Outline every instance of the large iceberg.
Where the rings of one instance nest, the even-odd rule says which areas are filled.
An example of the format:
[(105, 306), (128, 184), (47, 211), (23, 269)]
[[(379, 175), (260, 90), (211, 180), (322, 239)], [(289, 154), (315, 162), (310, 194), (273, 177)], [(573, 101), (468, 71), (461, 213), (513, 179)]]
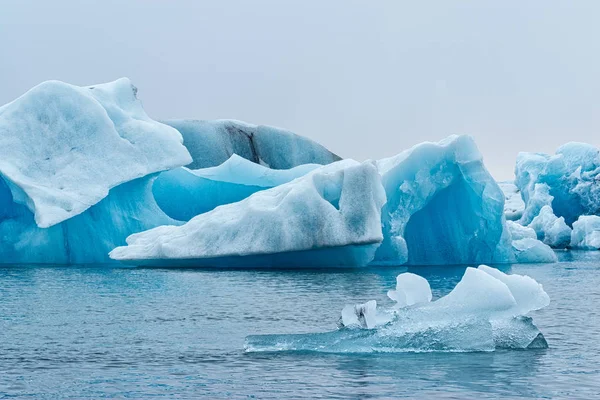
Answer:
[(375, 264), (457, 264), (514, 261), (510, 236), (506, 231), (504, 215), (504, 194), (484, 166), (481, 156), (471, 136), (451, 136), (438, 143), (422, 143), (394, 157), (376, 161), (387, 196), (387, 202), (382, 211), (382, 221), (385, 239), (376, 254)]
[(319, 168), (296, 180), (270, 189), (257, 192), (244, 200), (218, 207), (211, 211), (197, 216), (182, 226), (163, 226), (130, 236), (127, 240), (127, 246), (117, 248), (110, 253), (111, 258), (138, 265), (161, 266), (191, 266), (232, 267), (240, 266), (281, 267), (339, 266), (365, 266), (372, 258), (382, 239), (381, 208), (385, 201), (385, 193), (381, 185), (379, 174), (372, 162), (359, 163), (352, 160), (343, 160)]
[(304, 164), (327, 164), (340, 160), (339, 156), (331, 152), (321, 145), (307, 138), (295, 134), (287, 130), (261, 125), (256, 125), (234, 120), (168, 120), (163, 122), (175, 128), (183, 135), (184, 144), (192, 155), (193, 162), (186, 166), (191, 169), (197, 169), (217, 166), (227, 160), (231, 155), (236, 154), (255, 163), (261, 164), (274, 169), (289, 169)]
[[(472, 138), (465, 136), (453, 136), (441, 142), (421, 144), (393, 158), (364, 163), (362, 167), (378, 173), (355, 181), (353, 188), (344, 177), (359, 166), (358, 162), (347, 160), (326, 166), (305, 165), (286, 170), (273, 170), (234, 155), (220, 166), (195, 170), (180, 168), (161, 174), (153, 188), (158, 205), (172, 218), (189, 222), (181, 227), (165, 227), (134, 235), (127, 240), (129, 246), (116, 249), (112, 254), (113, 258), (140, 265), (249, 266), (290, 266), (392, 264), (462, 264), (476, 262), (556, 262), (556, 255), (549, 247), (533, 237), (522, 237), (513, 225), (507, 226), (503, 214), (503, 193), (485, 168)], [(341, 209), (337, 200), (323, 208), (331, 196), (349, 201)], [(339, 253), (326, 262), (324, 255), (314, 255), (314, 251)], [(369, 232), (369, 243), (364, 242), (363, 232), (357, 228), (359, 223), (368, 224), (362, 230)], [(331, 219), (330, 226), (327, 231), (320, 225)], [(352, 198), (366, 198), (362, 206)], [(379, 194), (383, 184), (386, 196)], [(335, 209), (343, 215), (330, 214)], [(353, 255), (347, 257), (350, 247)], [(347, 222), (340, 225), (339, 218)]]
[(399, 275), (397, 288), (390, 297), (394, 300), (401, 299), (400, 303), (390, 309), (378, 309), (375, 301), (343, 308), (339, 329), (331, 332), (308, 334), (261, 335), (246, 337), (245, 348), (246, 352), (301, 351), (340, 353), (408, 352), (439, 351), (443, 352), (492, 351), (499, 349), (523, 349), (546, 348), (548, 344), (542, 334), (527, 314), (548, 306), (550, 299), (542, 286), (528, 276), (508, 275), (496, 269), (483, 265), (478, 268), (467, 268), (462, 279), (449, 294), (433, 302), (430, 287), (423, 278), (408, 273)]
[(558, 217), (563, 217), (567, 225), (571, 226), (577, 220), (580, 215), (597, 215), (600, 211), (600, 186), (598, 182), (600, 178), (600, 151), (595, 147), (587, 144), (571, 142), (561, 146), (554, 155), (539, 153), (522, 153), (518, 155), (515, 171), (515, 184), (521, 192), (525, 205), (525, 213), (520, 223), (527, 225), (538, 215), (544, 205), (550, 206), (554, 214)]
[(234, 154), (219, 166), (193, 170), (183, 167), (161, 173), (153, 184), (153, 193), (158, 206), (170, 217), (182, 221), (187, 221), (200, 214), (210, 211), (218, 206), (232, 203), (243, 200), (258, 191), (268, 189), (288, 182), (304, 175), (321, 166), (317, 164), (305, 164), (289, 169), (275, 170), (253, 162)]
[(158, 208), (151, 193), (151, 184), (156, 173), (191, 163), (191, 158), (177, 130), (152, 120), (146, 115), (136, 97), (137, 90), (126, 78), (110, 83), (88, 87), (79, 87), (56, 81), (43, 82), (12, 102), (0, 108), (0, 193), (2, 205), (0, 224), (2, 262), (84, 263), (109, 261), (106, 252), (123, 242), (129, 234), (164, 224), (175, 223)]
[[(360, 164), (350, 159), (325, 166), (306, 165), (287, 170), (274, 170), (234, 156), (218, 167), (194, 170), (178, 169), (161, 174), (155, 185), (154, 192), (158, 203), (171, 218), (190, 221), (182, 227), (162, 227), (127, 238), (128, 245), (112, 252), (110, 257), (130, 263), (144, 265), (245, 266), (290, 266), (392, 264), (460, 264), (476, 262), (555, 262), (557, 257), (550, 248), (534, 238), (513, 237), (503, 215), (504, 195), (485, 168), (472, 138), (465, 136), (453, 136), (439, 143), (423, 143), (393, 158), (364, 163), (360, 168), (378, 172), (355, 180), (353, 188), (348, 181)], [(323, 255), (315, 255), (315, 251), (339, 254), (327, 261)], [(339, 199), (347, 199), (346, 205), (340, 209)], [(387, 196), (380, 195), (382, 184)], [(367, 199), (362, 204), (354, 199), (363, 198)]]

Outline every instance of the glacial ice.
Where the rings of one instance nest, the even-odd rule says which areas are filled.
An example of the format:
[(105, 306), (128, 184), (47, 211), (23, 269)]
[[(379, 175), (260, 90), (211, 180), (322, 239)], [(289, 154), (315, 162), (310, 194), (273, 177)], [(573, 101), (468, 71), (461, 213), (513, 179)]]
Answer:
[(512, 221), (519, 220), (522, 216), (524, 211), (525, 205), (521, 196), (520, 190), (516, 186), (513, 182), (498, 182), (499, 186), (503, 192), (505, 197), (504, 212), (506, 219)]
[(136, 97), (136, 90), (128, 79), (122, 78), (114, 82), (90, 87), (79, 87), (56, 81), (44, 82), (10, 103), (0, 107), (0, 174), (8, 186), (16, 203), (24, 205), (34, 214), (37, 225), (44, 228), (57, 224), (83, 212), (107, 196), (110, 189), (124, 183), (153, 173), (187, 164), (191, 161), (190, 155), (182, 144), (182, 137), (175, 129), (151, 120), (145, 113)]
[(565, 248), (570, 243), (571, 237), (571, 229), (565, 222), (564, 217), (556, 217), (550, 205), (544, 205), (541, 209), (536, 217), (530, 222), (529, 227), (535, 230), (538, 239), (553, 248)]
[(534, 229), (530, 227), (523, 226), (516, 222), (512, 221), (507, 221), (507, 228), (511, 235), (512, 240), (514, 241), (526, 238), (537, 239), (537, 235)]
[(600, 216), (592, 215), (587, 216), (580, 216), (578, 220), (573, 223), (573, 228), (570, 245), (573, 248), (588, 250), (596, 250), (600, 249)]
[(553, 250), (549, 246), (538, 240), (530, 238), (524, 238), (512, 241), (512, 247), (517, 263), (553, 263), (558, 261), (557, 257)]
[[(236, 155), (217, 167), (194, 170), (182, 168), (162, 173), (154, 185), (154, 194), (159, 205), (171, 218), (190, 222), (184, 227), (167, 227), (131, 237), (129, 248), (117, 249), (113, 254), (114, 258), (145, 265), (178, 265), (213, 266), (229, 263), (233, 266), (272, 265), (290, 266), (290, 252), (294, 252), (294, 264), (300, 266), (301, 259), (308, 266), (323, 263), (324, 254), (309, 260), (307, 251), (334, 252), (332, 265), (396, 264), (454, 264), (491, 261), (496, 263), (527, 262), (554, 262), (557, 258), (550, 248), (532, 237), (525, 241), (516, 241), (523, 238), (514, 226), (508, 226), (503, 215), (503, 193), (484, 167), (473, 140), (467, 136), (453, 136), (439, 143), (424, 143), (395, 157), (374, 162), (379, 175), (371, 178), (382, 183), (388, 198), (381, 211), (383, 242), (356, 247), (355, 239), (337, 242), (333, 239), (324, 240), (322, 230), (296, 231), (293, 222), (291, 230), (285, 231), (285, 246), (276, 240), (251, 242), (256, 227), (246, 227), (242, 222), (250, 219), (260, 226), (272, 224), (281, 225), (285, 219), (280, 206), (275, 209), (255, 206), (279, 191), (267, 187), (283, 184), (289, 192), (294, 184), (302, 188), (318, 174), (328, 174), (329, 168), (342, 169), (357, 163), (349, 160), (332, 167), (305, 165), (286, 170), (274, 170), (254, 163)], [(294, 197), (295, 206), (290, 206), (288, 218), (300, 209), (307, 209), (313, 205), (314, 192), (305, 198)], [(364, 184), (352, 190), (381, 189), (381, 183)], [(365, 203), (364, 215), (375, 216), (370, 210), (373, 204), (370, 200)], [(239, 215), (229, 224), (217, 223), (231, 215)], [(349, 226), (340, 229), (342, 238), (355, 227)], [(240, 245), (244, 239), (253, 245)], [(336, 242), (333, 246), (323, 245), (329, 241)], [(357, 215), (357, 221), (363, 220), (365, 216)], [(305, 188), (292, 192), (305, 193)], [(216, 213), (201, 216), (212, 210)], [(326, 189), (338, 193), (340, 189)], [(261, 228), (267, 234), (269, 229)]]
[[(388, 309), (377, 309), (374, 300), (358, 306), (344, 308), (341, 328), (335, 331), (322, 333), (247, 336), (245, 343), (245, 352), (302, 351), (340, 353), (405, 352), (424, 352), (441, 351), (445, 352), (492, 351), (499, 348), (518, 349), (547, 348), (547, 342), (530, 317), (524, 316), (530, 312), (546, 307), (551, 301), (542, 286), (528, 276), (508, 275), (495, 269), (483, 265), (478, 268), (467, 268), (462, 279), (449, 294), (433, 302), (424, 302)], [(369, 323), (356, 323), (365, 319), (367, 314)]]
[(504, 195), (483, 164), (481, 156), (472, 138), (468, 136), (451, 136), (438, 143), (422, 143), (393, 157), (376, 161), (387, 196), (387, 202), (382, 211), (384, 239), (376, 254), (374, 264), (459, 264), (489, 262), (510, 262), (514, 260), (509, 235), (505, 234), (505, 221), (503, 215)]
[(0, 248), (3, 263), (85, 263), (110, 261), (106, 253), (124, 242), (127, 235), (161, 225), (177, 223), (164, 214), (155, 203), (151, 191), (152, 182), (157, 172), (188, 164), (192, 159), (182, 143), (182, 137), (175, 129), (151, 120), (145, 113), (136, 97), (137, 89), (125, 78), (114, 82), (90, 87), (79, 87), (56, 81), (42, 83), (7, 105), (0, 107), (0, 200), (2, 204), (0, 215), (0, 233), (3, 239)]
[(236, 154), (255, 163), (267, 166), (273, 169), (289, 169), (304, 164), (327, 164), (340, 160), (340, 157), (332, 153), (320, 144), (286, 130), (262, 125), (256, 125), (234, 120), (217, 120), (213, 121), (199, 120), (170, 120), (162, 122), (177, 129), (183, 136), (184, 144), (192, 156), (193, 162), (186, 166), (192, 170), (217, 166), (229, 159), (231, 155)]
[(257, 191), (268, 189), (291, 181), (321, 166), (317, 164), (305, 164), (289, 169), (274, 170), (252, 162), (234, 153), (230, 158), (219, 166), (193, 170), (183, 167), (161, 173), (156, 180), (153, 187), (153, 193), (157, 203), (160, 207), (169, 217), (182, 221), (188, 221), (197, 215), (210, 211), (218, 206), (241, 201)]
[(527, 209), (531, 209), (528, 216), (520, 221), (525, 225), (529, 224), (545, 204), (551, 206), (554, 214), (558, 217), (564, 217), (566, 224), (570, 226), (582, 215), (595, 215), (600, 213), (600, 187), (597, 183), (600, 178), (600, 150), (588, 144), (571, 142), (560, 147), (554, 155), (539, 153), (522, 153), (518, 155), (515, 171), (516, 178), (515, 183), (521, 191)]
[(127, 246), (117, 248), (110, 253), (111, 258), (138, 265), (162, 266), (166, 265), (223, 266), (300, 267), (321, 266), (363, 266), (369, 262), (382, 239), (381, 218), (381, 208), (386, 198), (375, 166), (370, 162), (361, 163), (351, 160), (343, 160), (319, 168), (296, 180), (267, 190), (260, 191), (239, 202), (220, 206), (209, 212), (198, 215), (182, 226), (163, 226), (130, 236), (127, 240)]
[(396, 302), (397, 307), (401, 307), (410, 306), (416, 304), (430, 302), (432, 298), (432, 294), (430, 286), (426, 279), (418, 275), (410, 273), (404, 273), (397, 276), (396, 285), (396, 289), (388, 291), (387, 295), (392, 300)]

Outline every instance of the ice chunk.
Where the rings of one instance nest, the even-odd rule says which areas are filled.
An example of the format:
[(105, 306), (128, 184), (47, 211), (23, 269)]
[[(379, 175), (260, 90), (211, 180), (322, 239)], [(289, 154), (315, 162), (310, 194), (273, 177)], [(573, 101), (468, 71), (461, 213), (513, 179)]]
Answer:
[(533, 239), (537, 239), (537, 235), (534, 229), (530, 227), (523, 226), (516, 222), (512, 221), (507, 221), (507, 227), (513, 241), (522, 239), (527, 238)]
[(520, 191), (513, 182), (499, 182), (498, 184), (503, 192), (505, 197), (504, 212), (506, 219), (512, 221), (519, 220), (522, 216), (525, 206)]
[[(541, 332), (525, 314), (549, 305), (549, 299), (542, 286), (527, 276), (509, 275), (485, 266), (476, 269), (468, 267), (460, 283), (446, 296), (432, 302), (417, 303), (410, 307), (387, 310), (371, 309), (377, 305), (370, 302), (369, 316), (372, 324), (366, 330), (366, 324), (357, 323), (357, 310), (365, 310), (365, 305), (355, 308), (346, 307), (344, 311), (348, 324), (333, 332), (311, 334), (250, 336), (246, 338), (245, 350), (249, 352), (272, 351), (310, 351), (340, 353), (428, 351), (492, 351), (499, 348), (522, 349), (547, 347), (547, 343)], [(386, 314), (384, 319), (377, 313)]]
[(532, 192), (530, 193), (527, 205), (519, 222), (523, 225), (530, 225), (533, 220), (541, 211), (544, 207), (552, 209), (553, 196), (550, 195), (550, 187), (546, 184), (535, 184)]
[(24, 205), (34, 214), (37, 225), (44, 228), (60, 223), (87, 210), (107, 196), (110, 189), (126, 182), (160, 171), (188, 164), (191, 160), (189, 153), (182, 144), (182, 137), (175, 129), (152, 120), (146, 115), (136, 97), (136, 90), (128, 79), (123, 78), (114, 82), (90, 87), (79, 87), (56, 81), (45, 82), (35, 87), (14, 101), (0, 108), (0, 174), (10, 189), (14, 202)]
[(274, 170), (252, 162), (234, 154), (220, 166), (195, 170), (190, 170), (184, 167), (161, 173), (154, 183), (153, 192), (157, 203), (165, 213), (176, 220), (187, 221), (195, 216), (209, 211), (221, 205), (233, 203), (242, 200), (255, 192), (283, 184), (304, 175), (321, 166), (317, 164), (307, 164), (286, 170)]
[(553, 263), (558, 261), (556, 255), (552, 249), (547, 245), (538, 240), (530, 238), (524, 238), (522, 239), (512, 241), (512, 247), (518, 263)]
[(476, 262), (514, 262), (509, 235), (505, 234), (504, 205), (504, 195), (483, 164), (481, 156), (472, 138), (468, 136), (452, 136), (438, 143), (422, 143), (396, 156), (377, 162), (387, 196), (387, 202), (382, 211), (382, 220), (385, 238), (376, 255), (375, 264), (460, 264)]
[(600, 249), (600, 216), (591, 215), (589, 216), (580, 216), (578, 220), (573, 224), (573, 228), (570, 245), (573, 248), (589, 250), (595, 250)]
[(374, 299), (363, 304), (351, 305), (345, 306), (342, 311), (342, 325), (346, 327), (356, 327), (360, 328), (373, 329), (377, 324), (376, 312), (377, 304)]
[(317, 169), (298, 179), (271, 189), (258, 192), (239, 202), (218, 207), (210, 212), (199, 215), (180, 227), (165, 226), (130, 236), (127, 240), (128, 246), (115, 249), (110, 254), (112, 258), (139, 265), (250, 266), (313, 266), (364, 265), (372, 260), (374, 253), (382, 238), (380, 209), (385, 201), (385, 195), (376, 169), (371, 162), (359, 163), (352, 160), (343, 160)]
[(398, 307), (402, 307), (409, 306), (420, 303), (430, 302), (432, 298), (432, 294), (430, 286), (427, 280), (418, 275), (410, 273), (404, 273), (397, 276), (396, 282), (396, 289), (388, 291), (387, 295), (391, 299), (396, 302)]
[(274, 169), (289, 169), (304, 164), (328, 164), (341, 159), (316, 142), (283, 129), (260, 125), (254, 125), (239, 121), (231, 120), (217, 120), (213, 121), (193, 120), (172, 120), (163, 122), (180, 131), (184, 139), (184, 144), (190, 152), (194, 161), (186, 167), (193, 169), (198, 169), (216, 166), (226, 161), (231, 155), (236, 154), (255, 163), (264, 165)]
[(564, 248), (570, 243), (571, 237), (571, 229), (565, 222), (564, 217), (557, 218), (554, 214), (550, 205), (544, 205), (535, 218), (530, 222), (529, 227), (535, 230), (538, 239), (553, 248)]

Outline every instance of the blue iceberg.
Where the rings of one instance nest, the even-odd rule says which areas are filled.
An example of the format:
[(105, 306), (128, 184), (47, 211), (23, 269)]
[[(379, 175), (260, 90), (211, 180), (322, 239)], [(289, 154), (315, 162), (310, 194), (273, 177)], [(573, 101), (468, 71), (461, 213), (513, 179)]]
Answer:
[[(153, 188), (158, 205), (172, 218), (190, 222), (180, 227), (163, 227), (132, 236), (127, 240), (128, 246), (116, 249), (110, 255), (115, 259), (139, 265), (244, 266), (356, 266), (390, 264), (456, 264), (478, 262), (556, 262), (556, 255), (548, 246), (533, 237), (524, 238), (507, 225), (503, 215), (504, 195), (485, 168), (473, 140), (467, 136), (453, 136), (441, 142), (421, 144), (393, 158), (364, 163), (363, 167), (378, 173), (356, 181), (356, 187), (351, 187), (344, 177), (360, 165), (351, 159), (325, 166), (305, 165), (286, 170), (273, 170), (234, 155), (221, 166), (196, 170), (178, 169), (161, 174)], [(366, 196), (362, 206), (353, 199)], [(339, 208), (343, 198), (348, 200), (344, 208)], [(337, 219), (342, 216), (346, 222), (341, 226)], [(367, 243), (363, 232), (369, 232)], [(343, 215), (331, 215), (334, 210)], [(305, 216), (307, 221), (296, 222)], [(383, 187), (385, 195), (378, 193)]]
[(497, 349), (536, 349), (548, 347), (547, 341), (527, 313), (546, 307), (551, 301), (540, 284), (528, 276), (508, 275), (496, 269), (483, 265), (478, 268), (467, 268), (462, 279), (448, 295), (433, 301), (428, 283), (422, 278), (410, 273), (398, 275), (398, 285), (390, 299), (401, 298), (402, 302), (388, 309), (379, 309), (375, 301), (343, 308), (339, 330), (322, 333), (247, 336), (245, 343), (245, 352), (297, 352), (357, 353), (400, 352), (452, 352), (493, 351)]
[(106, 252), (122, 243), (128, 235), (157, 226), (176, 222), (163, 213), (155, 202), (151, 191), (152, 181), (158, 172), (188, 164), (192, 159), (182, 143), (182, 137), (175, 129), (151, 120), (145, 113), (136, 97), (137, 89), (125, 78), (111, 83), (87, 87), (79, 87), (56, 81), (42, 83), (12, 102), (0, 108), (0, 199), (2, 206), (0, 225), (2, 263), (85, 263), (110, 261)]
[(521, 192), (526, 206), (526, 210), (531, 209), (527, 218), (521, 220), (521, 224), (529, 224), (545, 204), (549, 206), (557, 217), (563, 217), (567, 225), (571, 226), (581, 215), (596, 215), (600, 210), (600, 189), (596, 183), (600, 178), (600, 150), (588, 144), (571, 142), (561, 146), (554, 155), (539, 153), (522, 153), (518, 155), (515, 171), (515, 183)]
[(384, 239), (376, 254), (373, 264), (430, 264), (503, 263), (515, 261), (510, 236), (505, 224), (504, 212), (504, 194), (484, 166), (481, 156), (472, 138), (468, 136), (452, 136), (438, 143), (422, 143), (393, 157), (377, 161), (378, 167), (387, 196), (387, 202), (382, 211)]

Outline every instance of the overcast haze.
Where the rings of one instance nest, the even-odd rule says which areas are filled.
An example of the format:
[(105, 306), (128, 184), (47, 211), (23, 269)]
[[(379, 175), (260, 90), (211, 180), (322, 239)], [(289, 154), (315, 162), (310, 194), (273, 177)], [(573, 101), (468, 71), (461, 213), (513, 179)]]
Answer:
[(563, 142), (575, 140), (600, 145), (600, 2), (596, 1), (305, 1), (46, 1), (0, 0), (0, 104), (7, 103), (43, 80), (56, 79), (79, 85), (90, 85), (128, 76), (137, 87), (147, 113), (155, 119), (180, 118), (214, 119), (230, 118), (283, 127), (318, 141), (340, 155), (360, 160), (390, 156), (421, 141), (440, 139), (455, 132), (474, 135), (489, 169), (497, 179), (511, 179), (517, 151), (553, 151)]

